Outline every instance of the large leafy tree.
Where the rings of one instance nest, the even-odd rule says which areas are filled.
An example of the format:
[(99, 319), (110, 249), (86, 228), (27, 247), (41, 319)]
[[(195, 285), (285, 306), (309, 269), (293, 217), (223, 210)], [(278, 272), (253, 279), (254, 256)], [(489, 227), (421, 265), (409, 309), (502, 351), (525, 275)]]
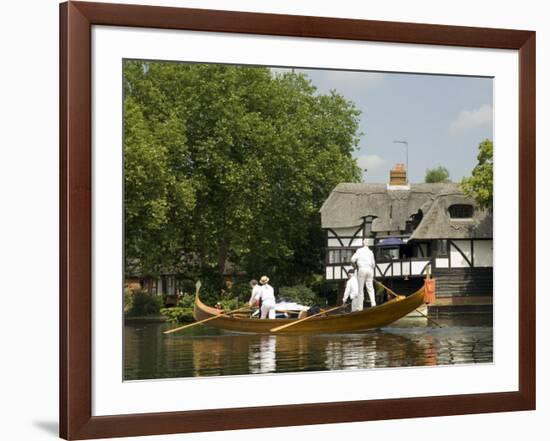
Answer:
[(478, 162), (472, 172), (472, 176), (462, 180), (461, 185), (462, 190), (468, 195), (476, 200), (480, 207), (484, 208), (488, 208), (492, 207), (493, 195), (493, 142), (487, 139), (479, 144), (479, 150), (477, 158)]
[(339, 182), (360, 180), (360, 171), (351, 155), (358, 142), (357, 133), (359, 112), (354, 105), (335, 92), (322, 96), (304, 75), (292, 73), (274, 75), (269, 68), (216, 65), (129, 61), (125, 63), (125, 150), (126, 254), (127, 272), (153, 274), (180, 265), (222, 273), (229, 262), (251, 274), (266, 272), (278, 275), (280, 283), (295, 282), (322, 268), (323, 242), (318, 211), (333, 187)]
[(448, 169), (442, 166), (437, 166), (426, 171), (425, 180), (426, 183), (442, 183), (451, 182), (449, 173)]

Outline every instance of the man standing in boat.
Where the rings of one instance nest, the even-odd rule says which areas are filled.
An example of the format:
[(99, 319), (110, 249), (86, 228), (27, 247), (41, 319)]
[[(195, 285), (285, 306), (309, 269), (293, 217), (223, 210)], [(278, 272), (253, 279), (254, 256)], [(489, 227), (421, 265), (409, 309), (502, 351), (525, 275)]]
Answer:
[(259, 285), (257, 280), (253, 279), (249, 282), (249, 284), (252, 290), (251, 295), (249, 302), (249, 306), (251, 307), (256, 306), (261, 309), (261, 286)]
[(351, 312), (357, 311), (362, 309), (362, 300), (359, 304), (359, 291), (357, 278), (354, 269), (350, 269), (347, 274), (348, 275), (348, 279), (346, 283), (346, 287), (343, 298), (342, 304), (345, 304), (349, 297), (351, 300)]
[(368, 241), (366, 238), (362, 241), (364, 246), (358, 249), (351, 258), (351, 262), (356, 265), (357, 269), (358, 293), (358, 310), (362, 310), (364, 301), (364, 288), (366, 284), (371, 306), (372, 307), (376, 306), (375, 295), (373, 286), (373, 282), (375, 265), (375, 259), (373, 253), (368, 246)]
[(261, 319), (269, 318), (270, 319), (275, 319), (275, 304), (276, 306), (274, 291), (273, 287), (268, 284), (269, 278), (265, 275), (260, 278), (261, 290), (260, 296), (261, 304)]

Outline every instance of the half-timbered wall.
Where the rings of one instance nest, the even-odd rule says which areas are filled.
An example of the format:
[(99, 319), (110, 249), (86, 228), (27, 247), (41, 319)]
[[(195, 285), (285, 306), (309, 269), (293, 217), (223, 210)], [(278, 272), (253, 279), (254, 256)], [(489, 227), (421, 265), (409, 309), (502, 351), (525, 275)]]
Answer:
[[(419, 242), (414, 244), (414, 257), (386, 261), (378, 260), (375, 271), (375, 277), (389, 278), (408, 277), (424, 277), (430, 264), (433, 269), (484, 268), (491, 268), (493, 264), (492, 240), (455, 239), (451, 240), (442, 239), (432, 241), (431, 245), (426, 242)], [(327, 250), (325, 276), (327, 280), (341, 280), (347, 278), (347, 271), (352, 268), (351, 263), (351, 257), (357, 248), (362, 245), (364, 226), (327, 230)], [(370, 245), (374, 244), (374, 238), (369, 238)]]
[[(340, 280), (347, 279), (347, 271), (352, 268), (351, 262), (351, 258), (356, 249), (362, 246), (364, 226), (350, 228), (332, 229), (327, 230), (327, 249), (325, 275), (327, 280)], [(427, 243), (421, 243), (416, 257), (388, 262), (378, 262), (375, 271), (375, 277), (396, 277), (421, 276), (425, 275), (428, 266), (431, 262), (428, 245)], [(371, 246), (374, 245), (374, 238), (368, 238)]]
[(454, 268), (465, 267), (472, 267), (472, 249), (471, 244), (473, 243), (469, 240), (455, 240), (450, 242), (450, 267)]
[(329, 229), (328, 232), (328, 247), (358, 247), (362, 246), (363, 230), (363, 226), (359, 226), (351, 228)]
[(435, 259), (435, 268), (458, 268), (481, 267), (493, 267), (493, 245), (492, 240), (448, 240), (439, 242), (446, 242), (445, 246), (446, 248), (444, 252), (438, 249)]

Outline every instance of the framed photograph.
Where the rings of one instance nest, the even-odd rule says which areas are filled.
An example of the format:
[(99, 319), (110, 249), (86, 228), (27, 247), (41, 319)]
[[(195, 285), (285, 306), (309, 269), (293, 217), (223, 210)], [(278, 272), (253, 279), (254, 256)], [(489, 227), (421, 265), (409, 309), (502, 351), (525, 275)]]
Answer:
[(535, 409), (535, 32), (527, 31), (68, 1), (60, 5), (60, 436), (69, 440), (527, 410)]

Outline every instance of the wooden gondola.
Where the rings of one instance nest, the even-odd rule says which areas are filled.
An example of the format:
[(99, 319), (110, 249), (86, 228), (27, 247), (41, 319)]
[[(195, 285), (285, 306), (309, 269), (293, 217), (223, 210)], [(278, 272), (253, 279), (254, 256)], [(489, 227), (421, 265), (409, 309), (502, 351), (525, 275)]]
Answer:
[[(319, 334), (330, 333), (342, 333), (359, 332), (386, 326), (407, 315), (425, 303), (425, 290), (424, 286), (408, 297), (400, 296), (392, 299), (387, 302), (372, 308), (367, 308), (362, 311), (342, 314), (322, 315), (276, 331), (275, 334), (292, 334), (315, 333)], [(246, 318), (233, 316), (215, 308), (210, 307), (204, 304), (196, 293), (194, 309), (194, 316), (197, 321), (211, 319), (204, 323), (206, 325), (234, 332), (253, 333), (273, 333), (274, 329), (296, 321), (299, 319), (268, 319)]]

